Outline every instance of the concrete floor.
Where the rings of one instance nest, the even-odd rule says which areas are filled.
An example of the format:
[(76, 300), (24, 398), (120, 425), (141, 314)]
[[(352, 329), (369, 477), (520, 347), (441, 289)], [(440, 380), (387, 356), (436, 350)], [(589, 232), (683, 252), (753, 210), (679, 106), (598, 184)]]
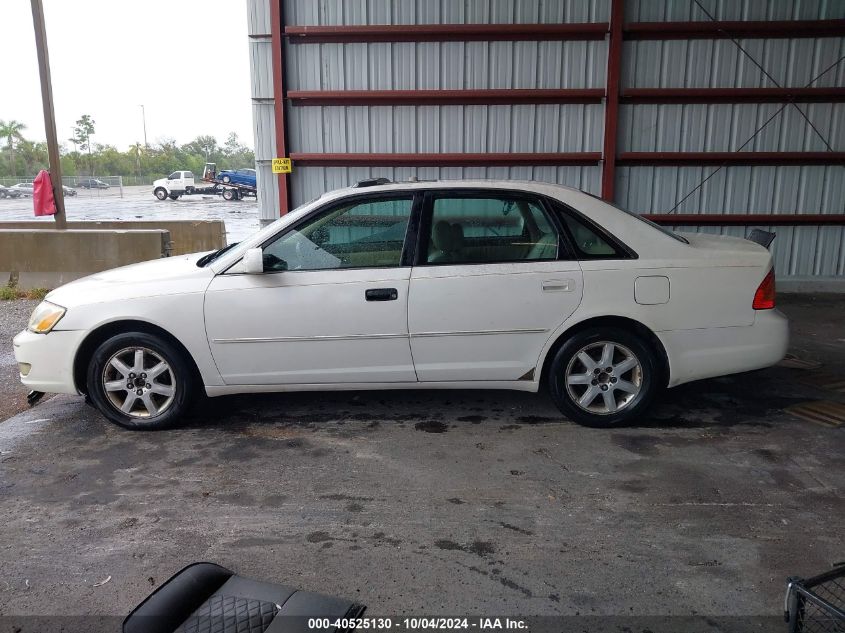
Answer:
[[(845, 373), (844, 300), (837, 297), (791, 297), (780, 302), (793, 321), (793, 351), (802, 358), (823, 362), (821, 369), (776, 368), (682, 386), (667, 393), (650, 417), (633, 428), (608, 431), (585, 429), (562, 420), (546, 396), (499, 392), (314, 393), (216, 399), (202, 406), (186, 429), (157, 433), (131, 433), (109, 425), (79, 398), (59, 396), (0, 424), (0, 615), (124, 614), (175, 571), (191, 561), (210, 559), (247, 575), (353, 599), (368, 605), (370, 615), (779, 615), (787, 574), (812, 575), (845, 558), (845, 431), (796, 419), (782, 409), (796, 403), (822, 399), (845, 403), (845, 393), (823, 389), (829, 376)], [(819, 375), (817, 385), (799, 382)]]

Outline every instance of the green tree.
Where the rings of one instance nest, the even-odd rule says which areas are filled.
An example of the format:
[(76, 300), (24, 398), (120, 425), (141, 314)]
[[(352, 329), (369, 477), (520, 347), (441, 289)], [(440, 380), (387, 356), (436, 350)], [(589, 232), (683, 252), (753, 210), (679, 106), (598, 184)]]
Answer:
[(129, 153), (131, 157), (135, 160), (136, 170), (136, 175), (140, 177), (142, 172), (142, 157), (145, 152), (148, 146), (140, 143), (141, 142), (137, 142), (129, 147)]
[(237, 169), (250, 167), (254, 167), (255, 161), (254, 152), (246, 146), (242, 145), (236, 133), (231, 131), (223, 147), (223, 151), (225, 158), (225, 162), (230, 169)]
[(219, 153), (220, 149), (216, 138), (210, 135), (200, 135), (191, 142), (182, 147), (183, 151), (198, 156), (202, 156), (206, 162), (211, 161), (213, 156)]
[(21, 133), (26, 128), (25, 124), (15, 120), (4, 121), (0, 119), (0, 138), (6, 139), (8, 149), (11, 175), (16, 178), (15, 160), (14, 151), (16, 142), (23, 142), (24, 138)]
[(91, 144), (91, 137), (95, 132), (95, 122), (89, 114), (83, 114), (72, 129), (74, 134), (70, 140), (75, 146), (88, 153), (89, 161), (90, 174), (94, 176), (94, 163)]
[(33, 142), (25, 139), (19, 142), (17, 152), (24, 166), (25, 173), (31, 176), (33, 176), (43, 169), (49, 169), (49, 162), (47, 146), (46, 142)]
[[(142, 177), (160, 177), (178, 170), (189, 170), (202, 175), (205, 162), (215, 162), (220, 169), (236, 169), (254, 166), (254, 152), (240, 143), (236, 134), (230, 133), (223, 145), (212, 135), (201, 135), (185, 145), (178, 145), (174, 139), (161, 139), (155, 144), (149, 146), (136, 143), (123, 152), (111, 145), (95, 143), (92, 138), (95, 123), (89, 115), (83, 115), (74, 128), (73, 147), (68, 146), (60, 148), (62, 171), (67, 176), (93, 175), (95, 166), (100, 173), (128, 176), (133, 174)], [(16, 176), (20, 172), (32, 177), (38, 170), (47, 168), (47, 154), (45, 142), (27, 140), (22, 134), (23, 124), (16, 121), (0, 121), (0, 176)]]

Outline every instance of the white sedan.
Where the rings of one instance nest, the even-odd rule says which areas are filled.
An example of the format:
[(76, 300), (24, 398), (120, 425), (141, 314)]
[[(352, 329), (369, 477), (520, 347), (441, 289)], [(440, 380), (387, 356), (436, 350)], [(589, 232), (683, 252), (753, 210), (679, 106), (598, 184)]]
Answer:
[(700, 379), (768, 367), (783, 358), (788, 344), (788, 321), (776, 310), (772, 258), (767, 248), (745, 239), (701, 234), (677, 235), (585, 193), (551, 184), (486, 181), (391, 183), (375, 180), (324, 195), (278, 220), (242, 243), (210, 253), (160, 259), (92, 275), (51, 292), (13, 343), (23, 384), (36, 391), (86, 394), (110, 421), (131, 429), (159, 429), (175, 424), (199, 395), (315, 390), (473, 388), (537, 391), (545, 386), (565, 416), (586, 426), (611, 427), (641, 418), (660, 389)]

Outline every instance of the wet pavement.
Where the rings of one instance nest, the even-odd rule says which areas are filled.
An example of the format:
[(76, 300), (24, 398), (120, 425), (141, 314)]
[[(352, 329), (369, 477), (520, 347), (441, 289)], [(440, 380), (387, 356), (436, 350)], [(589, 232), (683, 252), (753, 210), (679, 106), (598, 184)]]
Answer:
[(370, 606), (369, 615), (497, 614), (502, 615), (779, 615), (787, 574), (813, 575), (845, 557), (845, 429), (801, 420), (784, 409), (816, 399), (845, 404), (845, 393), (830, 389), (828, 376), (845, 372), (845, 332), (841, 324), (843, 300), (837, 297), (789, 297), (780, 303), (793, 320), (793, 351), (805, 363), (684, 385), (668, 392), (650, 415), (631, 428), (606, 431), (581, 428), (562, 419), (546, 396), (490, 391), (315, 393), (226, 397), (202, 403), (185, 428), (159, 433), (131, 433), (108, 424), (79, 397), (58, 396), (0, 424), (0, 614), (124, 614), (181, 566), (200, 559), (218, 562), (243, 574), (350, 598)]
[[(152, 194), (152, 186), (123, 187), (123, 197), (118, 189), (83, 191), (76, 196), (66, 198), (66, 215), (69, 220), (154, 220), (189, 219), (193, 220), (220, 219), (225, 220), (228, 243), (240, 241), (259, 229), (257, 201), (253, 198), (236, 201), (226, 201), (220, 196), (200, 195), (184, 196), (175, 201), (170, 200), (158, 201)], [(0, 221), (25, 220), (40, 220), (46, 222), (53, 222), (52, 218), (33, 218), (32, 198), (0, 199)]]

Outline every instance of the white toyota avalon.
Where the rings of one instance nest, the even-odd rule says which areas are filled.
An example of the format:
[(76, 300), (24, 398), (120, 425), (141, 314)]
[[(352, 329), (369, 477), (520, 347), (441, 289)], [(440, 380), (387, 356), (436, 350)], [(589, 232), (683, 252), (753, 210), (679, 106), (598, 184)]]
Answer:
[(27, 328), (13, 339), (22, 382), (34, 391), (83, 394), (112, 422), (131, 429), (159, 429), (175, 425), (202, 392), (209, 396), (250, 392), (321, 390), (452, 388), (538, 390), (546, 387), (565, 416), (584, 425), (611, 428), (643, 417), (658, 391), (690, 381), (767, 367), (783, 358), (788, 344), (788, 321), (775, 307), (775, 286), (771, 255), (765, 247), (745, 239), (701, 234), (677, 235), (582, 192), (550, 184), (502, 181), (450, 181), (393, 184), (377, 179), (325, 195), (287, 215), (241, 243), (210, 253), (166, 258), (99, 273), (57, 288), (35, 310)]

